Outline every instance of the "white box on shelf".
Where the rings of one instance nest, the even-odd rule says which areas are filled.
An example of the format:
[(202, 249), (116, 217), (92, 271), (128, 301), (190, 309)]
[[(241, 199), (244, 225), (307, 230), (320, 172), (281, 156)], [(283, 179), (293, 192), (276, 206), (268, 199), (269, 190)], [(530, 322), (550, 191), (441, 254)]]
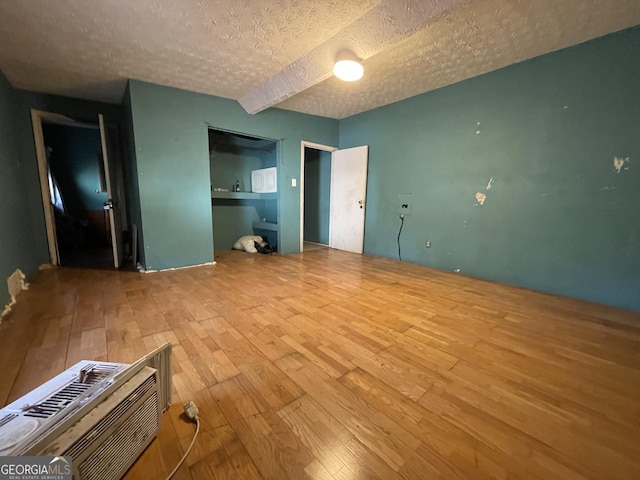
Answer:
[(251, 176), (252, 192), (259, 193), (272, 193), (277, 192), (277, 167), (266, 168), (252, 171)]

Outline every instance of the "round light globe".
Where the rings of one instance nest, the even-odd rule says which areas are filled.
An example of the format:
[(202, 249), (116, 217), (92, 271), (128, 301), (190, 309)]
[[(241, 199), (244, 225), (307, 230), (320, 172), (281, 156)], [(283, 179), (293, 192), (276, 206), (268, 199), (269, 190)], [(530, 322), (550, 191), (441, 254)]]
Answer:
[(333, 71), (335, 76), (341, 80), (350, 82), (352, 81), (356, 81), (362, 78), (364, 71), (362, 64), (357, 61), (353, 60), (340, 60), (335, 63)]

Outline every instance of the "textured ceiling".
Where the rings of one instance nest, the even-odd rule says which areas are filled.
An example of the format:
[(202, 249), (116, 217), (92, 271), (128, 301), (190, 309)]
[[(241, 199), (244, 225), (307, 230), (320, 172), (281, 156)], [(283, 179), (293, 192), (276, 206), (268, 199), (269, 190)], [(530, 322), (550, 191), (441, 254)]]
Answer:
[[(115, 103), (121, 102), (127, 77), (238, 100), (250, 114), (271, 106), (336, 118), (342, 118), (622, 29), (640, 24), (640, 0), (247, 0), (232, 2), (225, 0), (55, 0), (1, 0), (0, 5), (0, 68), (15, 88)], [(365, 76), (359, 83), (344, 83), (330, 75), (336, 52), (348, 47), (364, 60)]]

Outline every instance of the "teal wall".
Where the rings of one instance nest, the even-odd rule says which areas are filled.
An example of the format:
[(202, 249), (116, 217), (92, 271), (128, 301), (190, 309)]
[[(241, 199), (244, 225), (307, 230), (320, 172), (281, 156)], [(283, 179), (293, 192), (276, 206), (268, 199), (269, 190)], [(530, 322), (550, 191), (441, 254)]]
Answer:
[(145, 265), (144, 248), (144, 238), (142, 224), (142, 215), (140, 205), (140, 194), (139, 189), (137, 161), (133, 123), (133, 114), (131, 105), (130, 86), (128, 82), (123, 101), (123, 126), (122, 130), (123, 134), (124, 166), (124, 178), (127, 207), (127, 217), (130, 222), (129, 230), (131, 233), (131, 241), (132, 255), (135, 247), (133, 244), (133, 225), (137, 226), (137, 257), (138, 261), (141, 265)]
[(38, 264), (50, 263), (49, 256), (37, 164), (31, 116), (31, 109), (45, 111), (65, 115), (82, 122), (97, 123), (97, 114), (102, 113), (107, 123), (120, 125), (122, 118), (122, 110), (120, 106), (24, 91), (17, 91), (18, 100), (17, 113), (15, 119), (18, 147), (24, 162), (26, 187), (23, 193), (23, 197), (30, 207), (30, 219), (33, 231), (33, 240), (35, 247), (32, 253), (38, 260)]
[(29, 202), (29, 196), (25, 194), (29, 187), (29, 175), (31, 171), (27, 164), (28, 159), (20, 149), (18, 117), (20, 105), (20, 94), (9, 85), (1, 71), (0, 73), (0, 312), (9, 301), (6, 280), (9, 275), (19, 268), (28, 276), (32, 275), (47, 258), (46, 252), (38, 251), (38, 245), (34, 237), (33, 225), (31, 221), (32, 207)]
[[(49, 263), (49, 256), (31, 118), (31, 109), (63, 114), (81, 121), (97, 121), (97, 114), (102, 112), (109, 123), (119, 124), (121, 120), (121, 106), (90, 102), (12, 89), (0, 71), (0, 221), (2, 225), (0, 232), (0, 279), (5, 278), (17, 268), (23, 270), (28, 277), (35, 273), (39, 265)], [(7, 299), (6, 290), (0, 287), (0, 302), (3, 306)]]
[(272, 150), (263, 150), (244, 148), (238, 146), (228, 145), (216, 145), (214, 149), (210, 152), (210, 166), (211, 184), (213, 188), (223, 188), (231, 190), (238, 180), (240, 184), (240, 191), (245, 192), (251, 192), (251, 171), (268, 167), (276, 166), (277, 162), (277, 156), (275, 143)]
[(213, 219), (213, 237), (216, 250), (230, 250), (238, 238), (247, 235), (254, 235), (252, 226), (252, 222), (260, 221), (261, 217), (258, 210), (263, 202), (260, 200), (238, 200), (216, 199), (212, 209)]
[(51, 167), (61, 189), (66, 208), (70, 209), (70, 213), (80, 213), (86, 210), (102, 210), (104, 202), (108, 201), (108, 193), (100, 191), (100, 178), (98, 158), (101, 153), (101, 142), (99, 129), (85, 128), (54, 124), (44, 124), (43, 131), (46, 145), (52, 147), (51, 160)]
[(213, 261), (213, 242), (209, 168), (208, 131), (209, 127), (280, 141), (278, 173), (281, 239), (279, 250), (283, 253), (299, 251), (300, 225), (300, 188), (291, 186), (291, 179), (300, 177), (300, 146), (302, 140), (326, 144), (336, 144), (338, 140), (338, 121), (324, 118), (275, 109), (271, 109), (256, 115), (248, 115), (236, 101), (132, 80), (129, 84), (140, 200), (140, 207), (144, 231), (145, 265), (146, 269), (162, 269), (198, 264)]
[(230, 190), (235, 186), (236, 181), (240, 182), (240, 192), (251, 192), (251, 171), (262, 168), (262, 161), (263, 155), (258, 151), (244, 151), (240, 149), (218, 147), (211, 155), (211, 185), (215, 188), (224, 188)]
[[(369, 144), (369, 170), (364, 253), (397, 259), (398, 194), (413, 193), (412, 214), (406, 218), (401, 240), (403, 260), (469, 275), (640, 311), (640, 78), (640, 27), (547, 55), (340, 121), (340, 148)], [(618, 174), (613, 158), (629, 158)], [(476, 199), (477, 192), (487, 196), (482, 206)], [(432, 241), (432, 248), (425, 249), (426, 240)]]
[(331, 173), (331, 152), (313, 149), (306, 147), (305, 151), (304, 184), (305, 209), (304, 214), (304, 240), (321, 244), (328, 245), (329, 241), (330, 199)]
[[(212, 260), (213, 244), (207, 128), (211, 127), (279, 140), (279, 216), (282, 254), (299, 251), (299, 188), (291, 186), (291, 178), (300, 179), (300, 140), (342, 146), (370, 145), (365, 253), (396, 259), (398, 193), (413, 193), (413, 204), (402, 233), (403, 260), (464, 274), (623, 307), (640, 311), (640, 222), (636, 219), (640, 198), (640, 137), (637, 130), (640, 123), (640, 28), (634, 28), (339, 121), (274, 109), (248, 116), (234, 101), (131, 80), (123, 107), (13, 90), (0, 74), (0, 279), (19, 267), (30, 275), (48, 256), (30, 114), (31, 108), (65, 114), (82, 121), (92, 121), (102, 112), (110, 123), (124, 122), (130, 159), (126, 164), (130, 219), (140, 226), (141, 259), (149, 270), (198, 264)], [(613, 158), (627, 159), (617, 172)], [(486, 196), (483, 206), (476, 198), (477, 192)], [(6, 293), (0, 288), (0, 303), (6, 303)], [(433, 248), (423, 247), (428, 239)]]

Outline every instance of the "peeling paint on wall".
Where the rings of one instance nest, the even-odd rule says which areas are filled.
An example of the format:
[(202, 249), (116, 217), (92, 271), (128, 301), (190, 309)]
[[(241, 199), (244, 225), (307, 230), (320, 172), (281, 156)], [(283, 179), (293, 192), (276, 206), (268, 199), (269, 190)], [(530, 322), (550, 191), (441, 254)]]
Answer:
[(623, 169), (625, 170), (629, 170), (629, 157), (624, 158), (620, 157), (614, 157), (613, 162), (614, 168), (616, 169), (616, 173), (620, 173)]
[(2, 318), (10, 312), (12, 307), (16, 302), (16, 298), (19, 294), (21, 292), (28, 289), (29, 284), (25, 282), (26, 277), (24, 273), (18, 268), (13, 274), (11, 274), (7, 280), (7, 284), (10, 297), (10, 302), (4, 308), (0, 314), (0, 323)]
[[(477, 205), (483, 206), (485, 201), (487, 197), (485, 193), (479, 192), (477, 192), (475, 196), (476, 202), (473, 206), (479, 206)], [(485, 190), (490, 190), (495, 182), (493, 177), (491, 177), (488, 181)]]

